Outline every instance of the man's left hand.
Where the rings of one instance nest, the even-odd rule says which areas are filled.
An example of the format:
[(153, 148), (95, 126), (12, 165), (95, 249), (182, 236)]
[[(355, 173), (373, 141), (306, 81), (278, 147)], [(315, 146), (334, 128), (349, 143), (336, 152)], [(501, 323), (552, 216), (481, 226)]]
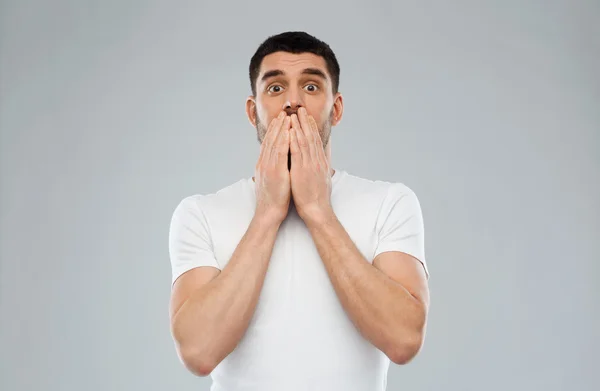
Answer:
[(291, 165), (290, 176), (293, 201), (299, 216), (306, 222), (319, 222), (331, 216), (333, 212), (330, 201), (332, 186), (330, 169), (316, 122), (313, 117), (308, 115), (304, 108), (299, 108), (297, 116), (292, 114), (290, 139)]

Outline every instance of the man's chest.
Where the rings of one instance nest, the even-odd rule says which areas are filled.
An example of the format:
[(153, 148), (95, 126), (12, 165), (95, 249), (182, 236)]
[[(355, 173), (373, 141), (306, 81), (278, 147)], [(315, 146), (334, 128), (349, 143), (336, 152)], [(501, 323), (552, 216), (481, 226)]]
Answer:
[[(292, 272), (291, 266), (296, 266), (295, 273), (304, 273), (313, 278), (322, 268), (322, 262), (312, 234), (293, 208), (291, 208), (286, 219), (282, 223), (277, 233), (269, 266), (270, 274), (279, 275), (285, 275), (282, 269)], [(356, 247), (367, 261), (372, 263), (372, 259), (377, 243), (376, 221), (379, 205), (367, 202), (362, 202), (358, 199), (351, 202), (340, 202), (333, 205), (335, 215)], [(230, 212), (211, 217), (211, 235), (215, 256), (222, 269), (226, 266), (242, 238), (246, 232), (252, 220), (253, 211), (231, 209)]]

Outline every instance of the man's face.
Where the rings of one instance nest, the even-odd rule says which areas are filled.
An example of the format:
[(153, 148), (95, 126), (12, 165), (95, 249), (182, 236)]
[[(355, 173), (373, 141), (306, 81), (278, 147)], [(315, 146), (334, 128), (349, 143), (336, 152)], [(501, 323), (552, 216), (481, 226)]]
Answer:
[(271, 121), (283, 110), (289, 115), (296, 113), (299, 107), (304, 107), (309, 115), (313, 116), (317, 124), (324, 148), (328, 145), (332, 127), (339, 123), (341, 111), (341, 97), (339, 93), (334, 96), (332, 92), (332, 81), (327, 71), (326, 62), (322, 57), (309, 53), (294, 54), (285, 52), (276, 52), (264, 57), (256, 83), (256, 95), (255, 99), (249, 98), (249, 117), (256, 127), (258, 142), (262, 143)]

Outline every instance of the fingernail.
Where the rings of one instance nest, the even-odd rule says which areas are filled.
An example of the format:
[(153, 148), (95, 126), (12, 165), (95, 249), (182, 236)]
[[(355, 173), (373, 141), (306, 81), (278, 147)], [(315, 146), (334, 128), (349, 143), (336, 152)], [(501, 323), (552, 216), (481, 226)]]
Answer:
[(285, 114), (285, 112), (281, 111), (278, 116), (279, 119), (283, 118), (283, 117)]

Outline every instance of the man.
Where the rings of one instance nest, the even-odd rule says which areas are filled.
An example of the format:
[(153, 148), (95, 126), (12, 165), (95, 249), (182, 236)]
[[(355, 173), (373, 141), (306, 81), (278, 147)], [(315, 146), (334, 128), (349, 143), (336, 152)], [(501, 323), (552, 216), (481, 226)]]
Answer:
[(200, 376), (212, 375), (212, 391), (292, 391), (296, 390), (361, 391), (386, 390), (388, 363), (405, 364), (417, 354), (423, 344), (429, 303), (422, 214), (417, 196), (404, 184), (366, 180), (330, 166), (330, 129), (341, 121), (344, 101), (338, 90), (340, 68), (329, 45), (304, 32), (289, 32), (270, 37), (262, 43), (250, 61), (251, 96), (247, 98), (246, 112), (257, 133), (261, 148), (254, 174), (212, 194), (187, 196), (175, 209), (170, 228), (169, 243), (172, 271), (171, 327), (178, 355), (189, 370)]

